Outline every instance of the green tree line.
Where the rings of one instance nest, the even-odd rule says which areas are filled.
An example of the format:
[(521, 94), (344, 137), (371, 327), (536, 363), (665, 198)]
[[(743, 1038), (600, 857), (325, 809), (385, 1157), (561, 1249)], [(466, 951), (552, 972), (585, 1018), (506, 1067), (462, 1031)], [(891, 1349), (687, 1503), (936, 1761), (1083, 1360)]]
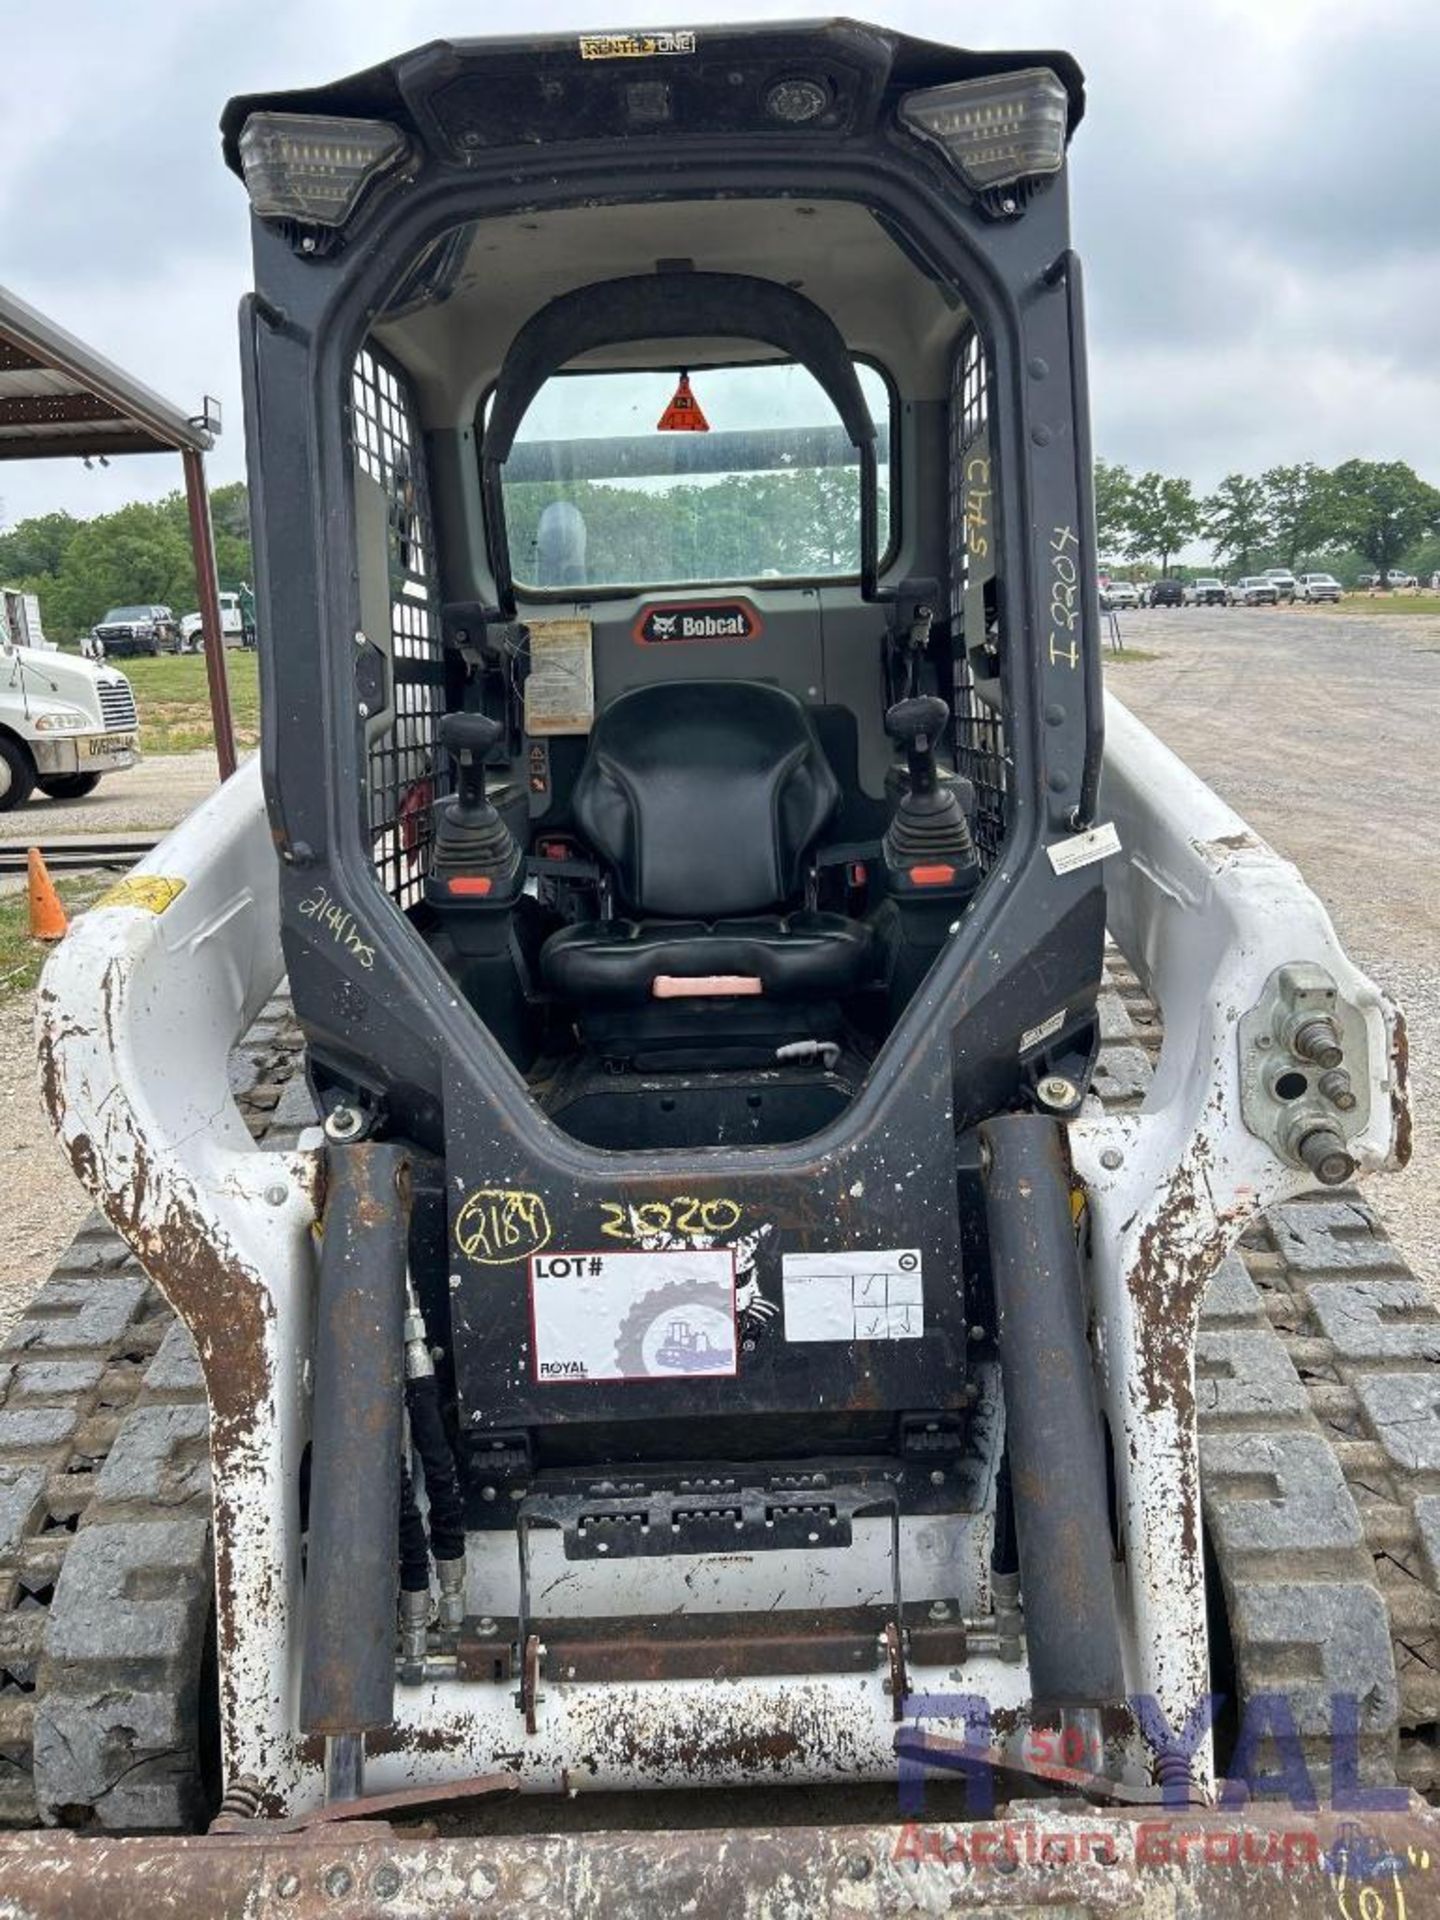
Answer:
[[(1440, 494), (1404, 463), (1351, 460), (1329, 471), (1310, 463), (1274, 467), (1255, 477), (1232, 472), (1207, 496), (1198, 495), (1186, 479), (1099, 461), (1094, 469), (1098, 542), (1101, 558), (1169, 568), (1183, 550), (1203, 540), (1219, 566), (1244, 574), (1271, 565), (1332, 570), (1350, 585), (1363, 566), (1382, 575), (1401, 565), (1425, 578), (1440, 565)], [(685, 483), (654, 489), (585, 481), (514, 484), (506, 492), (512, 561), (518, 578), (538, 584), (540, 515), (559, 498), (578, 506), (586, 526), (585, 580), (596, 585), (664, 580), (755, 579), (849, 572), (858, 564), (858, 479), (854, 468), (728, 475), (709, 484)], [(49, 637), (73, 641), (118, 604), (158, 602), (182, 614), (198, 605), (184, 497), (177, 492), (155, 503), (138, 502), (84, 521), (60, 511), (24, 520), (0, 535), (0, 583), (37, 593)], [(220, 584), (228, 589), (253, 578), (246, 487), (236, 482), (211, 493)]]
[(1182, 550), (1197, 542), (1206, 543), (1216, 565), (1244, 575), (1269, 565), (1333, 571), (1349, 585), (1363, 566), (1381, 576), (1403, 567), (1424, 579), (1440, 565), (1440, 491), (1426, 483), (1406, 463), (1351, 460), (1329, 470), (1310, 462), (1272, 467), (1256, 477), (1232, 472), (1207, 496), (1197, 496), (1188, 480), (1151, 471), (1137, 475), (1120, 465), (1098, 460), (1094, 469), (1098, 550), (1105, 559), (1157, 565), (1163, 574)]
[[(82, 520), (62, 511), (25, 519), (0, 535), (0, 585), (21, 587), (38, 595), (46, 637), (65, 642), (88, 632), (110, 607), (126, 604), (164, 604), (179, 615), (197, 608), (198, 597), (185, 498), (178, 491), (155, 503), (133, 502), (113, 512)], [(229, 589), (253, 579), (246, 486), (238, 482), (211, 491), (211, 506), (220, 586)]]
[[(662, 487), (629, 487), (588, 480), (525, 482), (505, 486), (506, 520), (513, 572), (526, 585), (558, 584), (542, 579), (540, 521), (546, 506), (561, 500), (577, 508), (584, 523), (585, 552), (581, 579), (591, 586), (840, 574), (859, 567), (859, 473), (853, 466), (725, 475), (710, 483), (670, 483)], [(886, 503), (881, 489), (881, 548), (885, 546)]]

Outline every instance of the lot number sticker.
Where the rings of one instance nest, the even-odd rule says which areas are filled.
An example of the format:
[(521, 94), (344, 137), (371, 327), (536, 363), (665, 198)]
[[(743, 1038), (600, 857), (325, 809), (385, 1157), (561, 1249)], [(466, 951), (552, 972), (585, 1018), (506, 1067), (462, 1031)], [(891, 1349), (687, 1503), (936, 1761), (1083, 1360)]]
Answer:
[(921, 1255), (917, 1249), (828, 1253), (784, 1254), (782, 1272), (785, 1339), (790, 1342), (897, 1340), (923, 1337), (924, 1325)]
[(535, 1378), (541, 1383), (731, 1378), (737, 1371), (737, 1349), (734, 1254), (730, 1249), (648, 1252), (542, 1253), (531, 1258), (529, 1266)]

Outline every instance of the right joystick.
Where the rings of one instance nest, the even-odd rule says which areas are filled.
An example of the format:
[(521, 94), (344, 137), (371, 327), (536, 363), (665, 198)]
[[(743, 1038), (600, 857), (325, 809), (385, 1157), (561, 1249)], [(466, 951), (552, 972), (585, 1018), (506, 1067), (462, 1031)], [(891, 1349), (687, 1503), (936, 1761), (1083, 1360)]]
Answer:
[(939, 782), (935, 748), (950, 717), (950, 709), (944, 700), (936, 696), (919, 696), (897, 702), (887, 710), (885, 721), (886, 732), (906, 750), (911, 794), (930, 795), (936, 792)]
[(482, 713), (470, 711), (456, 711), (442, 716), (438, 729), (440, 742), (456, 763), (458, 800), (452, 811), (458, 824), (479, 824), (482, 811), (488, 807), (485, 796), (484, 763), (498, 742), (504, 730), (502, 723)]

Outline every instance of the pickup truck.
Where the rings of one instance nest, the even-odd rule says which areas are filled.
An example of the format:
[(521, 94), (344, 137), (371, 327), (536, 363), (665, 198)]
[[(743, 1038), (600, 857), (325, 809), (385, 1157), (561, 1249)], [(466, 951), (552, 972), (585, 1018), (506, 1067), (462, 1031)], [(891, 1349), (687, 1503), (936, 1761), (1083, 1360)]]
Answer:
[(1276, 586), (1278, 599), (1291, 604), (1295, 603), (1298, 582), (1293, 572), (1285, 568), (1267, 568), (1264, 577), (1272, 581)]
[(1226, 601), (1226, 588), (1224, 582), (1215, 577), (1200, 577), (1189, 583), (1185, 589), (1184, 604), (1199, 606), (1224, 605)]
[(121, 606), (110, 609), (91, 631), (92, 641), (99, 642), (100, 657), (128, 653), (157, 655), (161, 652), (179, 652), (181, 645), (180, 627), (169, 607), (155, 604)]
[(1275, 581), (1267, 576), (1243, 577), (1227, 588), (1228, 603), (1232, 606), (1277, 605), (1279, 601), (1279, 589)]
[(1325, 573), (1308, 573), (1298, 576), (1298, 596), (1301, 601), (1310, 604), (1327, 601), (1338, 604), (1342, 596), (1342, 587), (1332, 574)]
[(131, 683), (118, 670), (51, 650), (15, 645), (0, 637), (0, 815), (21, 806), (36, 788), (52, 799), (79, 798), (91, 792), (104, 774), (130, 767), (138, 761), (138, 716)]

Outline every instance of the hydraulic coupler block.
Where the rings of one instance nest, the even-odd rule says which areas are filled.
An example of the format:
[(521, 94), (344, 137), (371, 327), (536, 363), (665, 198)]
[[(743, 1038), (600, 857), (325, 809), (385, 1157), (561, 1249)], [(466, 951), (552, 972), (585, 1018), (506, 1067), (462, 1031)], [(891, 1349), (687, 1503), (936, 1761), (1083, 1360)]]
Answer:
[(1331, 975), (1317, 963), (1295, 962), (1278, 968), (1268, 980), (1256, 1006), (1239, 1021), (1241, 1108), (1246, 1126), (1291, 1164), (1306, 1167), (1322, 1185), (1341, 1186), (1355, 1173), (1357, 1163), (1349, 1144), (1366, 1129), (1370, 1116), (1369, 1042), (1364, 1015), (1345, 1001)]

